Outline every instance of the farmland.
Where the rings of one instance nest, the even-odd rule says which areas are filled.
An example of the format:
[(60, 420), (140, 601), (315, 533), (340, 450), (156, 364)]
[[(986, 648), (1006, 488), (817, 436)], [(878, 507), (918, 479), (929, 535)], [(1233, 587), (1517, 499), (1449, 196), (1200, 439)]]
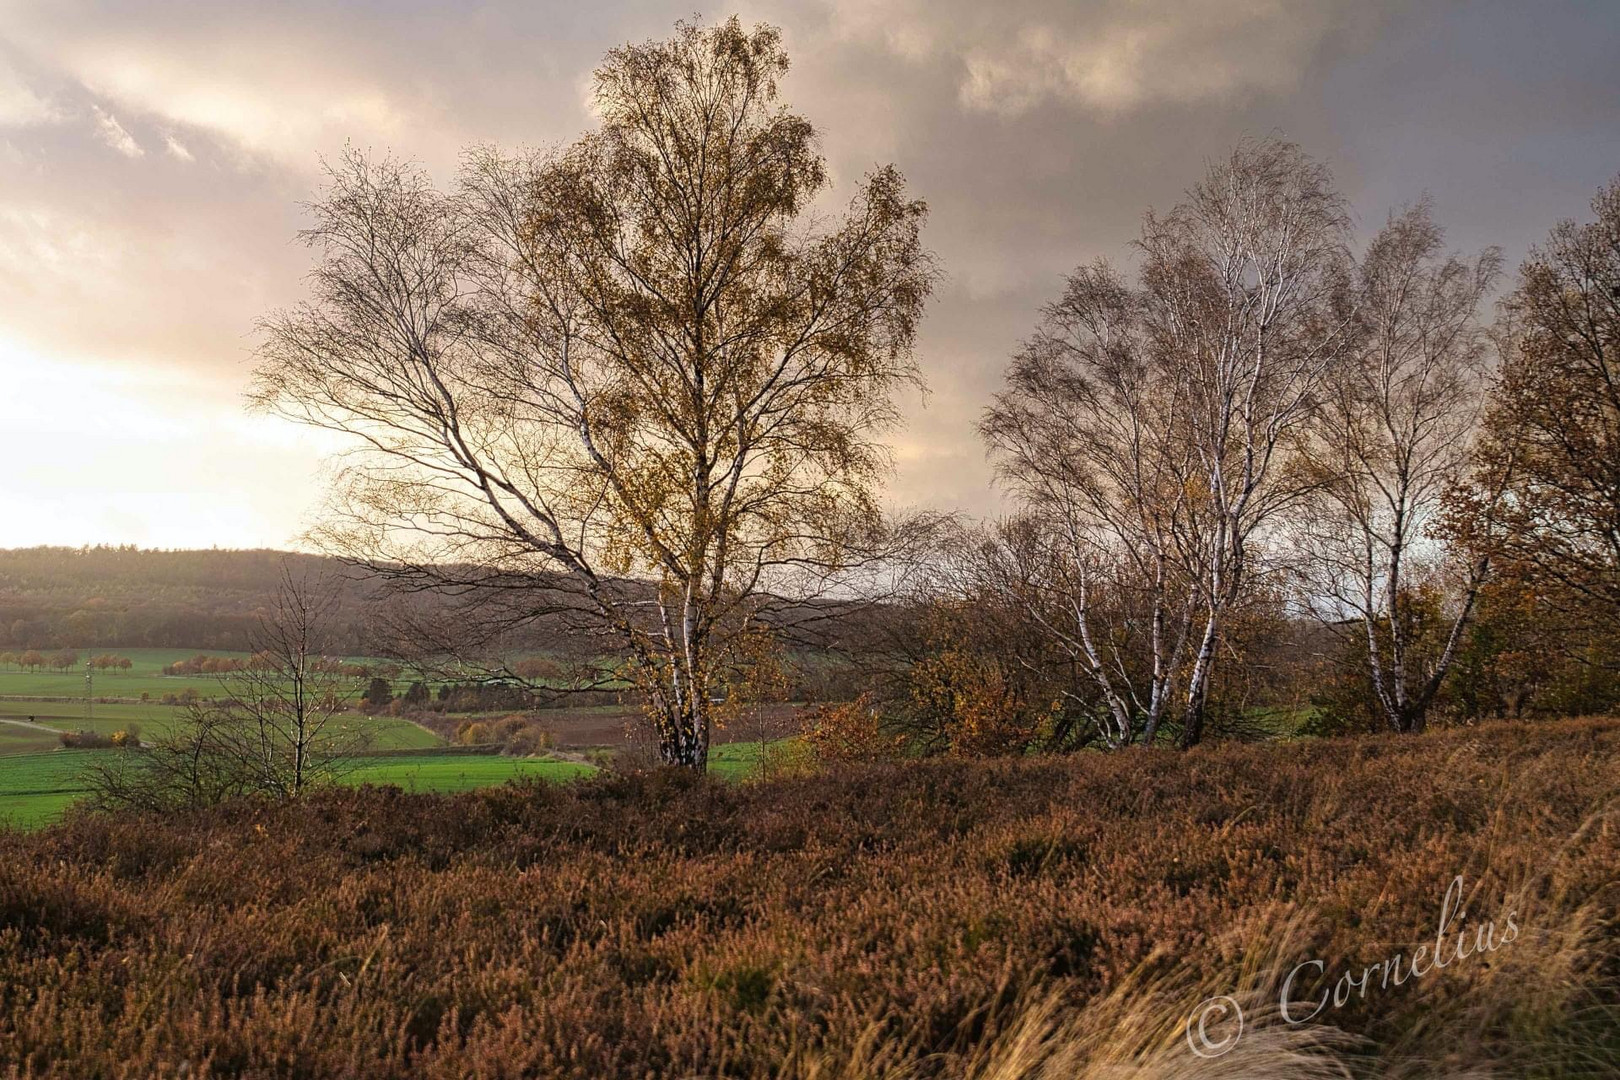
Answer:
[[(163, 695), (180, 695), (189, 690), (202, 697), (219, 696), (222, 686), (214, 675), (162, 675), (165, 666), (196, 656), (199, 650), (163, 649), (106, 649), (132, 661), (130, 672), (96, 672), (94, 697), (87, 720), (82, 666), (69, 672), (0, 670), (0, 823), (32, 828), (60, 818), (67, 808), (86, 793), (84, 770), (117, 750), (68, 751), (61, 749), (61, 733), (90, 731), (104, 736), (133, 730), (148, 741), (170, 735), (186, 720), (184, 709), (159, 703)], [(568, 779), (594, 770), (578, 762), (434, 753), (445, 744), (443, 738), (405, 718), (352, 712), (334, 721), (340, 731), (358, 730), (370, 755), (348, 763), (345, 779), (351, 783), (396, 784), (408, 791), (458, 791), (520, 778)], [(247, 653), (213, 650), (209, 656), (245, 658)]]
[[(95, 700), (86, 719), (82, 668), (67, 673), (0, 670), (0, 824), (31, 829), (57, 820), (86, 793), (85, 769), (119, 750), (63, 750), (60, 740), (63, 732), (136, 732), (147, 742), (173, 734), (185, 723), (185, 709), (160, 703), (162, 696), (191, 690), (203, 698), (221, 694), (221, 682), (209, 675), (173, 676), (160, 674), (165, 666), (196, 656), (200, 650), (168, 649), (105, 649), (132, 660), (131, 672), (95, 674)], [(394, 785), (408, 792), (457, 792), (519, 780), (565, 781), (597, 771), (577, 755), (518, 757), (448, 750), (445, 737), (408, 718), (354, 712), (336, 718), (336, 731), (360, 734), (365, 752), (343, 768), (343, 783)], [(579, 750), (623, 744), (627, 723), (635, 714), (624, 706), (585, 706), (545, 711), (538, 722), (556, 735), (557, 745)], [(712, 767), (718, 775), (740, 779), (758, 771), (763, 744), (755, 732), (738, 731), (715, 747)], [(244, 658), (246, 653), (209, 650), (209, 656)], [(455, 722), (479, 719), (475, 713)]]
[[(572, 761), (426, 752), (369, 756), (356, 759), (342, 777), (343, 783), (395, 785), (409, 792), (456, 792), (518, 779), (566, 781), (595, 771), (593, 766)], [(126, 752), (119, 750), (57, 751), (0, 754), (0, 822), (20, 827), (36, 827), (58, 819), (72, 803), (87, 794), (84, 772), (95, 763)]]

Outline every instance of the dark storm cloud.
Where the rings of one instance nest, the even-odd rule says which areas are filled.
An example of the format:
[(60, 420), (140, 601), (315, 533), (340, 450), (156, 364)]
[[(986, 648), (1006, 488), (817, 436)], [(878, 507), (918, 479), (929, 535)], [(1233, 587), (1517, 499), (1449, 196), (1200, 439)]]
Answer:
[[(1102, 255), (1126, 261), (1138, 217), (1148, 205), (1165, 206), (1238, 137), (1281, 131), (1332, 165), (1365, 224), (1429, 190), (1459, 247), (1501, 242), (1514, 259), (1558, 218), (1580, 213), (1590, 192), (1620, 168), (1620, 65), (1614, 64), (1620, 10), (1609, 4), (1369, 3), (1362, 0), (1105, 0), (1101, 2), (925, 0), (755, 1), (735, 10), (782, 26), (794, 64), (784, 94), (821, 129), (841, 202), (861, 172), (894, 161), (933, 208), (929, 237), (949, 274), (925, 323), (920, 353), (932, 390), (900, 437), (896, 499), (987, 512), (996, 506), (973, 425), (1009, 354), (1070, 266)], [(0, 0), (0, 310), (6, 310), (0, 365), (84, 364), (198, 385), (194, 401), (132, 398), (129, 440), (139, 443), (141, 416), (204, 407), (221, 411), (185, 453), (238, 453), (282, 466), (255, 481), (289, 494), (309, 485), (314, 449), (228, 444), (256, 314), (297, 295), (307, 255), (289, 240), (318, 177), (317, 161), (351, 141), (416, 157), (447, 179), (459, 148), (472, 141), (544, 144), (568, 140), (589, 124), (589, 74), (606, 48), (663, 34), (691, 3), (129, 4)], [(230, 524), (220, 543), (285, 543), (297, 525), (283, 520)]]

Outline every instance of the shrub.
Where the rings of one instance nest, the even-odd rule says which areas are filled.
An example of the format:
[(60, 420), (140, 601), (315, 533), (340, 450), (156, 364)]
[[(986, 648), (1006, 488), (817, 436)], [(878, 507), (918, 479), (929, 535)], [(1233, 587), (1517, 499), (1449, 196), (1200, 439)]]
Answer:
[[(394, 788), (330, 790), (299, 801), (243, 800), (171, 815), (82, 815), (36, 835), (0, 831), (0, 985), (0, 1021), (8, 1063), (29, 1077), (180, 1076), (182, 1062), (208, 1061), (211, 1075), (621, 1077), (1095, 1079), (1125, 1076), (1327, 1077), (1357, 1049), (1356, 1075), (1619, 1076), (1620, 940), (1616, 940), (1620, 721), (1474, 727), (1425, 735), (978, 761), (955, 758), (845, 767), (818, 775), (743, 785), (663, 770), (565, 785), (515, 785), (452, 796), (408, 795)], [(1257, 1006), (1276, 997), (1265, 981), (1307, 959), (1344, 972), (1433, 940), (1440, 901), (1455, 874), (1467, 876), (1471, 925), (1515, 907), (1528, 932), (1512, 947), (1349, 1002), (1318, 1024), (1284, 1029)], [(1231, 993), (1249, 1005), (1252, 1027), (1225, 1067), (1190, 1058), (1180, 1026), (1201, 999)]]
[(495, 736), (488, 724), (481, 722), (465, 722), (458, 727), (457, 734), (457, 741), (464, 745), (486, 745), (494, 742)]
[(93, 731), (62, 731), (59, 738), (63, 747), (71, 749), (98, 749), (124, 745), (123, 741), (114, 741), (119, 736), (124, 736), (125, 732), (118, 732), (111, 736)]
[(829, 763), (868, 762), (892, 760), (900, 756), (904, 748), (905, 736), (886, 731), (870, 694), (864, 694), (852, 701), (840, 704), (819, 706), (809, 712), (806, 721), (806, 741), (818, 758)]

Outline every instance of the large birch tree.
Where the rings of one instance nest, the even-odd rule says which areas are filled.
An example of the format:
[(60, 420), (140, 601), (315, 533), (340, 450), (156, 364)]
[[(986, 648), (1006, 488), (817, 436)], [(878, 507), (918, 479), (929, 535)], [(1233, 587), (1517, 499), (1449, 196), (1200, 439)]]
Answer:
[(813, 126), (778, 102), (778, 81), (789, 65), (777, 30), (730, 21), (710, 27), (681, 24), (671, 39), (614, 49), (594, 77), (599, 128), (559, 151), (508, 155), (487, 148), (469, 151), (458, 188), (440, 193), (418, 168), (352, 153), (335, 166), (306, 238), (318, 254), (310, 301), (267, 319), (256, 394), (263, 407), (350, 437), (323, 540), (329, 548), (415, 588), (450, 590), (514, 619), (552, 617), (597, 634), (643, 693), (664, 763), (704, 768), (713, 711), (774, 617), (881, 557), (886, 527), (877, 492), (890, 460), (881, 436), (898, 419), (895, 391), (920, 379), (911, 354), (915, 329), (936, 273), (919, 235), (926, 212), (891, 166), (868, 174), (841, 215), (811, 212), (830, 184)]

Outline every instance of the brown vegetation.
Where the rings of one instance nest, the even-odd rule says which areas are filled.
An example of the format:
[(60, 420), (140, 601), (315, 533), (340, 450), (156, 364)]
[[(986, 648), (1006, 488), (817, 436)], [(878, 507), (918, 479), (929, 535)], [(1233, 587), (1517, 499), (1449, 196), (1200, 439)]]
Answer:
[(1333, 972), (1432, 940), (1446, 883), (1464, 874), (1476, 920), (1515, 910), (1525, 933), (1514, 945), (1399, 988), (1377, 989), (1332, 1012), (1332, 1025), (1369, 1038), (1367, 1068), (1423, 1061), (1430, 1076), (1492, 1062), (1512, 1076), (1614, 1075), (1618, 958), (1614, 952), (1620, 832), (1608, 816), (1620, 787), (1620, 724), (1591, 721), (1490, 727), (1409, 737), (983, 762), (923, 762), (735, 787), (679, 772), (434, 797), (367, 788), (160, 818), (79, 818), (42, 834), (0, 834), (0, 1040), (18, 1076), (821, 1076), (1080, 1076), (1128, 1064), (1136, 1075), (1321, 1076), (1350, 1049), (1323, 1023), (1290, 1028), (1256, 1008), (1243, 1044), (1222, 1070), (1187, 1054), (1181, 1023), (1203, 996), (1228, 992), (1258, 1007), (1278, 969), (1317, 958)]

